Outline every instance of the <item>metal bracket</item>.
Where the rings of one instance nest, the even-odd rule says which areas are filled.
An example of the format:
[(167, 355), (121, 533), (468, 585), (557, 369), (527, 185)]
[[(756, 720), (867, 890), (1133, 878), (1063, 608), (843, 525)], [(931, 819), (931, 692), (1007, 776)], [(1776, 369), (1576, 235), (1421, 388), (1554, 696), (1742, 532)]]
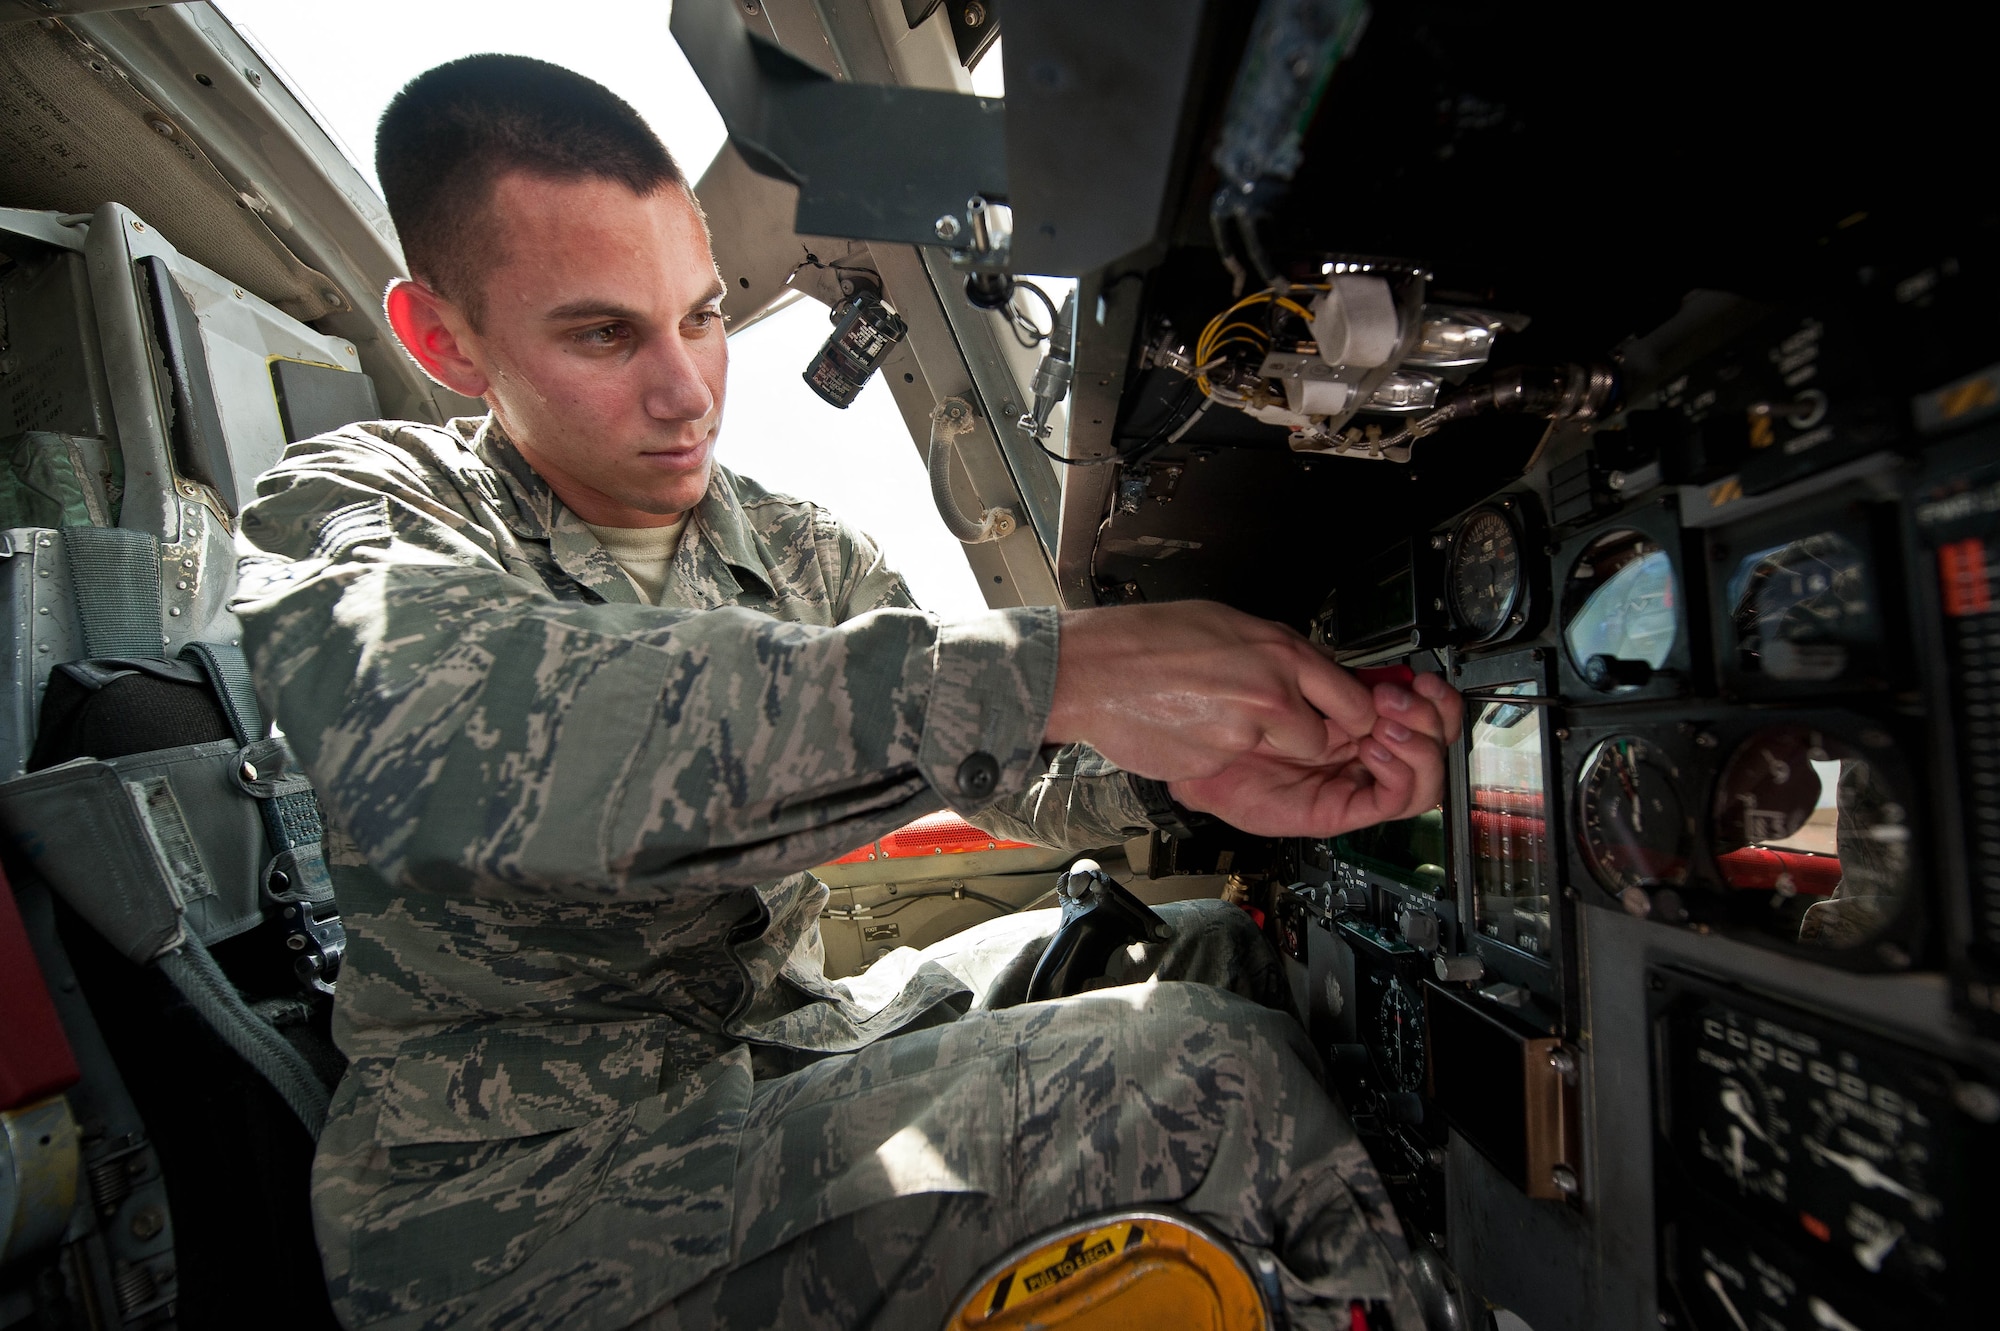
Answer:
[(931, 89), (841, 83), (745, 27), (737, 5), (727, 0), (685, 0), (673, 8), (670, 30), (723, 118), (733, 144), (753, 170), (800, 187), (794, 228), (800, 233), (936, 246), (940, 243), (939, 218), (958, 216), (972, 197), (1000, 200), (1007, 196), (1004, 102)]

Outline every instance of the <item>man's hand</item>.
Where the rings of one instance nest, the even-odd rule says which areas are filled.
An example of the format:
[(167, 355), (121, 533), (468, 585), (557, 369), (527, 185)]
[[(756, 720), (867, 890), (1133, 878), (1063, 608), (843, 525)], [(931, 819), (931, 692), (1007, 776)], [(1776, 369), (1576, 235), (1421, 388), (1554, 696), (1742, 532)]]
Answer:
[(1213, 777), (1170, 783), (1170, 791), (1182, 805), (1212, 814), (1251, 834), (1332, 836), (1385, 821), (1409, 817), (1438, 805), (1444, 782), (1444, 746), (1457, 741), (1462, 724), (1463, 704), (1456, 692), (1435, 675), (1418, 675), (1411, 687), (1381, 683), (1372, 690), (1378, 717), (1370, 734), (1333, 762), (1315, 766), (1248, 756)]
[(1255, 834), (1327, 836), (1429, 808), (1441, 798), (1444, 742), (1457, 739), (1463, 705), (1443, 681), (1421, 676), (1414, 691), (1395, 685), (1365, 686), (1292, 630), (1207, 602), (1181, 602), (1168, 606), (1136, 606), (1066, 613), (1054, 703), (1044, 735), (1048, 743), (1088, 742), (1121, 768), (1169, 783), (1176, 798)]

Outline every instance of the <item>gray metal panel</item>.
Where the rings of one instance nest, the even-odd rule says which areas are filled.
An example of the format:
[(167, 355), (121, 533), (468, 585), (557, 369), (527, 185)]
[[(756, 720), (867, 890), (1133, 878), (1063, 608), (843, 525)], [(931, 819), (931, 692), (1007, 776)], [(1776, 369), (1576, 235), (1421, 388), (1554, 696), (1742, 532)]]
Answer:
[[(1023, 498), (1017, 475), (996, 442), (992, 414), (1011, 400), (1019, 411), (1011, 374), (991, 346), (984, 362), (974, 362), (932, 281), (932, 274), (913, 248), (884, 245), (872, 250), (888, 295), (911, 328), (905, 344), (883, 363), (883, 372), (920, 452), (927, 446), (930, 410), (945, 396), (965, 396), (981, 414), (977, 428), (961, 440), (959, 495), (975, 497), (981, 506), (1004, 506), (1028, 517), (1011, 535), (997, 542), (962, 548), (991, 605), (1050, 604), (1057, 602), (1053, 573), (1035, 521), (1035, 506)], [(990, 402), (985, 386), (993, 385), (1003, 401)]]
[(961, 214), (969, 197), (1006, 198), (1004, 103), (962, 94), (884, 84), (843, 84), (746, 27), (736, 5), (728, 0), (686, 0), (674, 9), (670, 29), (726, 122), (732, 142), (754, 170), (798, 184), (797, 231), (917, 244), (936, 243), (935, 219)]
[(1203, 12), (1201, 0), (1090, 0), (1009, 0), (1004, 13), (1009, 201), (1013, 209), (1015, 269), (1020, 272), (1075, 275), (1110, 263), (1153, 241), (1162, 212)]
[(332, 279), (347, 298), (340, 310), (314, 322), (318, 330), (356, 344), (360, 367), (374, 378), (386, 412), (398, 418), (434, 421), (484, 410), (483, 405), (432, 384), (394, 342), (378, 294), (405, 269), (385, 206), (372, 187), (272, 69), (209, 3), (151, 6), (140, 12), (65, 15), (65, 21), (118, 61), (125, 72), (203, 148), (212, 163), (280, 239), (305, 262)]
[(931, 246), (919, 251), (979, 395), (976, 404), (990, 427), (999, 422), (992, 436), (1025, 503), (1027, 519), (1045, 549), (1054, 549), (1060, 520), (1061, 487), (1054, 474), (1056, 466), (1013, 423), (1025, 409), (1028, 400), (1010, 363), (1002, 340), (1002, 325), (993, 313), (973, 307), (965, 298), (963, 281), (942, 252)]
[(72, 594), (65, 546), (58, 532), (49, 529), (21, 528), (0, 531), (0, 645), (0, 746), (0, 781), (22, 773), (33, 743), (41, 701), (53, 666), (82, 656), (82, 637)]
[[(1143, 288), (1141, 282), (1107, 281), (1108, 269), (1084, 277), (1078, 288), (1077, 358), (1068, 417), (1067, 455), (1076, 459), (1110, 456), (1121, 399), (1125, 388), (1128, 357), (1136, 331)], [(1061, 603), (1074, 609), (1097, 604), (1088, 566), (1097, 530), (1108, 510), (1118, 465), (1063, 466), (1059, 480), (1061, 491), (1059, 536), (1054, 555)], [(1141, 270), (1150, 264), (1139, 260), (1133, 266)], [(1152, 253), (1134, 258), (1151, 261)]]
[(1529, 1199), (1460, 1134), (1450, 1135), (1447, 1166), (1447, 1259), (1465, 1284), (1483, 1297), (1517, 1314), (1535, 1331), (1596, 1331), (1598, 1327), (1639, 1328), (1640, 1322), (1592, 1320), (1588, 1273), (1579, 1269), (1589, 1251), (1590, 1234), (1583, 1219), (1562, 1204)]

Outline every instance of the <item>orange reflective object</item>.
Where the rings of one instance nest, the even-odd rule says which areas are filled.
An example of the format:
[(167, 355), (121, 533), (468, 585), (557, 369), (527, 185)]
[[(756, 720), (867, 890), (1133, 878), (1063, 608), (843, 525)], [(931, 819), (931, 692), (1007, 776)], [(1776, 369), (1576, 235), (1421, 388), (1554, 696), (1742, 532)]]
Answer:
[(1067, 1226), (1007, 1255), (970, 1289), (946, 1324), (945, 1331), (1025, 1331), (1043, 1328), (1088, 1331), (1154, 1327), (1191, 1331), (1265, 1331), (1269, 1324), (1264, 1302), (1248, 1269), (1228, 1242), (1181, 1216), (1137, 1211)]
[(948, 810), (926, 816), (874, 842), (869, 843), (834, 860), (833, 864), (852, 864), (994, 850), (1038, 849), (1029, 843), (999, 838), (979, 829)]

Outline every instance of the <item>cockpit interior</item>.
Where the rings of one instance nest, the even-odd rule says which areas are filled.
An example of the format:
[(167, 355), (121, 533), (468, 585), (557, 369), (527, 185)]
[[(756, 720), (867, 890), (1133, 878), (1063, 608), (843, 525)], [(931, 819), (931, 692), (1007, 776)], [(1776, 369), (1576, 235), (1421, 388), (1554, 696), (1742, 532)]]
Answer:
[[(831, 414), (886, 384), (947, 528), (993, 607), (1218, 601), (1294, 627), (1366, 679), (1440, 674), (1467, 702), (1439, 808), (1327, 841), (1259, 838), (1202, 818), (1094, 854), (1142, 902), (1221, 896), (1253, 914), (1282, 954), (1297, 1009), (1419, 1255), (1429, 1331), (1859, 1331), (1994, 1324), (1979, 1264), (1999, 1241), (2000, 941), (2000, 220), (1984, 179), (1991, 57), (1967, 12), (1698, 3), (1666, 9), (1305, 0), (677, 0), (653, 40), (676, 43), (726, 124), (729, 141), (699, 180), (733, 336), (801, 300), (827, 308), (827, 341), (798, 372)], [(233, 639), (234, 517), (287, 444), (357, 420), (471, 415), (400, 352), (379, 307), (401, 259), (384, 205), (273, 65), (210, 3), (0, 0), (0, 730), (0, 1051), (0, 1329), (332, 1324), (303, 1194), (313, 1141), (294, 1111), (340, 1074), (324, 1016), (344, 947), (337, 908), (285, 878), (312, 829), (291, 775), (216, 767), (204, 797), (142, 740), (94, 750), (80, 699), (95, 689), (231, 686), (230, 661), (180, 653)], [(841, 976), (995, 915), (1054, 904), (1069, 855), (987, 835), (947, 812), (823, 865), (826, 973)], [(46, 778), (59, 753), (132, 794), (117, 820), (92, 819)], [(200, 935), (220, 969), (191, 980), (145, 963), (176, 930)], [(140, 887), (166, 861), (212, 887), (162, 913)], [(209, 749), (239, 756), (261, 737), (224, 706)], [(120, 682), (66, 665), (159, 657)], [(66, 863), (101, 888), (92, 904), (53, 883)], [(984, 60), (1002, 63), (1004, 98), (972, 91)]]

